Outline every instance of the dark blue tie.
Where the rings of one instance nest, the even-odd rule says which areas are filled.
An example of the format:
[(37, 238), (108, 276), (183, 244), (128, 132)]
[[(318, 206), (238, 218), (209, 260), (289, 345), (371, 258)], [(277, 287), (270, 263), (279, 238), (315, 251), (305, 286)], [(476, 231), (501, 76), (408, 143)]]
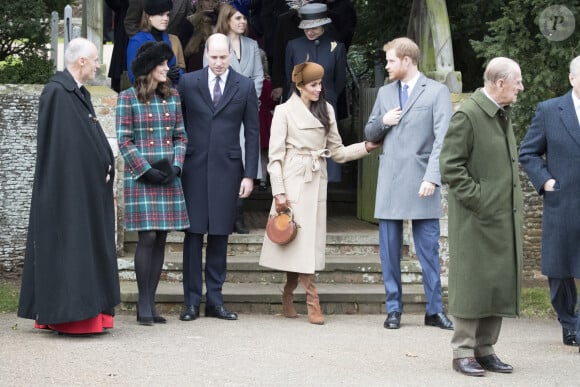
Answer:
[(220, 78), (218, 75), (215, 79), (215, 83), (213, 91), (213, 102), (214, 106), (218, 106), (217, 105), (222, 96), (222, 94), (220, 86)]
[(407, 101), (408, 97), (408, 86), (406, 83), (402, 88), (400, 94), (400, 104), (401, 110), (405, 108), (404, 107)]

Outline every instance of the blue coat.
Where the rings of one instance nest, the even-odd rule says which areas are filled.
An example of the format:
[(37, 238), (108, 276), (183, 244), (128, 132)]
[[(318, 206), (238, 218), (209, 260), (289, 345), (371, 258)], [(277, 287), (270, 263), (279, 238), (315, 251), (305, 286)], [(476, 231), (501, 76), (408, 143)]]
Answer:
[[(542, 260), (541, 269), (543, 274), (555, 278), (580, 278), (580, 246), (578, 242), (580, 236), (580, 127), (570, 91), (563, 96), (542, 102), (538, 105), (535, 116), (521, 145), (519, 159), (536, 191), (544, 197), (542, 232)], [(542, 187), (549, 178), (555, 179), (557, 183), (556, 190), (552, 192), (545, 192)]]
[[(258, 100), (252, 80), (239, 74), (230, 68), (223, 95), (218, 104), (214, 107), (208, 84), (208, 67), (201, 70), (185, 74), (180, 81), (178, 89), (181, 98), (188, 139), (188, 143), (182, 176), (183, 186), (192, 233), (227, 235), (232, 233), (236, 209), (236, 203), (242, 177), (256, 178), (258, 169), (259, 135)], [(245, 167), (242, 161), (242, 153), (239, 137), (241, 124), (244, 124), (245, 148)]]
[[(134, 83), (134, 76), (131, 70), (131, 65), (136, 55), (138, 48), (144, 43), (150, 41), (156, 41), (155, 37), (149, 32), (141, 31), (135, 35), (130, 38), (127, 48), (127, 67), (128, 75), (129, 79), (132, 84)], [(166, 32), (163, 32), (162, 36), (165, 43), (172, 47), (169, 36)], [(170, 68), (176, 65), (176, 58), (174, 55), (168, 62), (167, 64)], [(180, 73), (183, 71), (181, 69)]]

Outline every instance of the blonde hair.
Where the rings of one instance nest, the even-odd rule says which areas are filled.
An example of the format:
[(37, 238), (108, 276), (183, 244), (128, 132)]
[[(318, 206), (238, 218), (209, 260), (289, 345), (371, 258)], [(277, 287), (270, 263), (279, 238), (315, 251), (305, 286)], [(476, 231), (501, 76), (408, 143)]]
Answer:
[(420, 55), (420, 50), (417, 44), (412, 40), (408, 38), (404, 37), (400, 37), (390, 41), (386, 43), (383, 47), (384, 51), (394, 50), (397, 57), (400, 58), (407, 56), (412, 60), (412, 63), (416, 65), (418, 63)]

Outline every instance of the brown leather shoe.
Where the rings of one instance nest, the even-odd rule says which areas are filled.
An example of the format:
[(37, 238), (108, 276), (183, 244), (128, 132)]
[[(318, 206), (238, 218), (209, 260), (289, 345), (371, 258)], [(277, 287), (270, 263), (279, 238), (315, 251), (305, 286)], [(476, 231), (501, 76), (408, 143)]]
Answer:
[(453, 369), (458, 372), (468, 376), (485, 376), (485, 371), (474, 357), (468, 357), (466, 358), (459, 358), (453, 359), (452, 364)]
[(477, 362), (481, 365), (481, 367), (488, 371), (502, 373), (512, 373), (514, 368), (510, 365), (502, 362), (495, 354), (485, 356), (481, 357), (476, 357)]

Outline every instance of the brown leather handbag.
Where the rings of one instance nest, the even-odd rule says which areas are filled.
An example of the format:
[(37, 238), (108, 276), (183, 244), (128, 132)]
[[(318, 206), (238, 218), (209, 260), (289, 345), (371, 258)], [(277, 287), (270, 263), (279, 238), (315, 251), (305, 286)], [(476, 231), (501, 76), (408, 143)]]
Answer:
[(293, 213), (290, 207), (287, 212), (279, 212), (274, 215), (270, 215), (266, 227), (266, 233), (269, 239), (273, 242), (280, 245), (286, 245), (295, 239), (299, 227), (293, 219)]

